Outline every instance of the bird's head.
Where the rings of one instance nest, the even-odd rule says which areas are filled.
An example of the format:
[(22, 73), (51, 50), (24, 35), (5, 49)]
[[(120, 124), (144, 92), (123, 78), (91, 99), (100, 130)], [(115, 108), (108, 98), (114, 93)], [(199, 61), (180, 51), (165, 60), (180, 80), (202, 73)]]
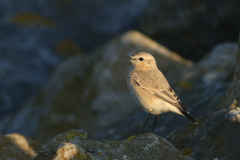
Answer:
[(122, 57), (125, 59), (130, 60), (135, 68), (135, 69), (144, 70), (148, 70), (156, 67), (156, 63), (155, 59), (151, 54), (144, 52), (140, 52), (136, 54), (133, 54), (135, 55), (129, 57), (125, 56)]

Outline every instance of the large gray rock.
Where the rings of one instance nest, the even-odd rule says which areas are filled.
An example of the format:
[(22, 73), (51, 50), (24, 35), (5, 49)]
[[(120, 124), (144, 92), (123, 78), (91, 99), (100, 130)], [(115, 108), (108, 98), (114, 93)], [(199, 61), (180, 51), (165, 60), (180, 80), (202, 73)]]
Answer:
[[(239, 138), (240, 134), (239, 124), (240, 122), (240, 107), (238, 107), (239, 95), (238, 93), (239, 89), (239, 79), (240, 71), (239, 73), (240, 57), (240, 50), (238, 50), (236, 67), (235, 68), (234, 80), (232, 85), (229, 89), (219, 106), (214, 109), (219, 111), (209, 114), (206, 116), (202, 116), (202, 118), (198, 119), (199, 124), (195, 125), (189, 124), (182, 127), (168, 136), (168, 140), (173, 143), (175, 147), (182, 151), (186, 155), (190, 155), (196, 159), (231, 159), (236, 160), (240, 158), (239, 154), (240, 144)], [(240, 46), (240, 40), (239, 42), (239, 48)], [(203, 110), (200, 107), (199, 110)]]
[(240, 134), (240, 130), (239, 126), (240, 120), (240, 108), (239, 107), (225, 111), (221, 111), (215, 112), (199, 119), (198, 121), (198, 125), (190, 124), (186, 125), (169, 135), (168, 139), (176, 148), (180, 150), (183, 154), (188, 155), (198, 160), (202, 159), (206, 160), (219, 159), (227, 159), (236, 160), (240, 159), (240, 153), (239, 155), (240, 145), (240, 139), (239, 141)]
[[(237, 44), (233, 43), (225, 43), (216, 46), (208, 55), (196, 64), (191, 68), (186, 70), (176, 78), (172, 78), (172, 86), (183, 103), (195, 119), (213, 113), (217, 108), (224, 96), (228, 88), (232, 82), (232, 77), (234, 72), (235, 66), (233, 62), (236, 60), (237, 52)], [(122, 119), (122, 120), (111, 126), (106, 130), (99, 133), (95, 139), (108, 139), (115, 140), (121, 138), (125, 138), (132, 134), (138, 133), (141, 129), (147, 116), (147, 113), (145, 113), (139, 109), (140, 110), (135, 110)], [(165, 138), (168, 134), (177, 129), (187, 122), (191, 123), (187, 118), (173, 113), (168, 113), (166, 114), (162, 114), (158, 119), (155, 129), (155, 133)], [(150, 131), (154, 120), (152, 116), (147, 125), (146, 130)]]
[(51, 79), (41, 92), (34, 98), (18, 113), (10, 118), (6, 118), (2, 121), (0, 130), (4, 133), (15, 132), (30, 136), (38, 136), (38, 138), (49, 139), (57, 134), (73, 128), (82, 128), (88, 132), (90, 137), (97, 134), (96, 130), (101, 131), (115, 122), (119, 121), (137, 107), (134, 103), (127, 88), (126, 79), (128, 74), (132, 67), (130, 63), (121, 58), (125, 55), (128, 56), (136, 53), (140, 51), (144, 51), (153, 54), (156, 58), (159, 69), (163, 71), (170, 83), (176, 78), (175, 74), (180, 74), (190, 67), (192, 63), (182, 58), (175, 53), (160, 45), (147, 37), (136, 31), (130, 31), (123, 35), (112, 40), (104, 46), (94, 51), (88, 56), (75, 56), (70, 58), (59, 66)]
[(184, 57), (197, 61), (214, 46), (220, 43), (227, 42), (232, 42), (237, 41), (237, 36), (239, 32), (240, 21), (236, 21), (238, 20), (233, 17), (240, 17), (240, 12), (239, 10), (240, 4), (238, 0), (227, 1), (223, 0), (216, 1), (202, 0), (200, 1), (184, 0), (167, 1), (161, 0), (151, 0), (150, 4), (145, 14), (140, 22), (140, 29), (142, 32), (158, 41), (158, 42), (179, 53)]
[(233, 79), (233, 84), (231, 86), (228, 90), (226, 94), (221, 103), (216, 110), (220, 110), (224, 109), (235, 108), (238, 104), (239, 106), (240, 97), (239, 93), (240, 89), (240, 34), (239, 36), (238, 49), (238, 53), (236, 62), (235, 67), (236, 65)]
[(89, 160), (101, 159), (99, 160), (108, 159), (122, 159), (141, 160), (164, 159), (173, 160), (177, 159), (182, 160), (191, 160), (192, 158), (183, 155), (170, 143), (164, 139), (160, 137), (153, 134), (143, 134), (129, 137), (125, 140), (111, 141), (102, 142), (94, 141), (86, 141), (86, 132), (79, 130), (73, 130), (60, 134), (53, 138), (52, 141), (47, 144), (38, 155), (33, 158), (35, 160), (49, 159), (56, 160), (64, 160), (73, 159), (80, 160), (84, 159)]
[[(182, 102), (187, 108), (191, 114), (198, 122), (199, 117), (205, 116), (214, 112), (221, 100), (224, 96), (226, 91), (230, 85), (230, 83), (221, 83), (223, 84), (210, 85), (206, 85), (192, 88), (189, 92), (184, 92), (184, 96), (181, 93), (180, 98)], [(136, 134), (140, 132), (146, 119), (148, 114), (140, 109), (136, 109), (130, 113), (118, 122), (110, 126), (105, 130), (98, 133), (94, 139), (99, 140), (111, 140), (124, 139), (132, 134)], [(180, 128), (187, 123), (193, 123), (189, 119), (183, 116), (172, 113), (165, 113), (160, 115), (155, 126), (154, 133), (160, 136), (165, 138), (172, 132)], [(152, 115), (149, 119), (145, 127), (145, 131), (151, 131), (155, 116)]]
[(196, 86), (210, 85), (214, 85), (225, 82), (232, 82), (232, 78), (234, 73), (235, 67), (235, 63), (237, 55), (238, 50), (237, 49), (237, 43), (224, 43), (216, 46), (202, 59), (193, 67), (188, 70), (186, 70), (183, 74), (179, 75), (180, 77), (180, 82), (179, 80), (175, 81), (174, 85), (175, 83), (174, 89), (179, 92), (184, 91), (190, 90)]
[[(62, 61), (61, 56), (56, 53), (51, 49), (51, 45), (53, 45), (52, 40), (46, 38), (47, 31), (40, 31), (32, 32), (30, 31), (26, 33), (23, 30), (21, 34), (16, 31), (12, 31), (8, 26), (4, 27), (0, 26), (0, 32), (5, 34), (1, 34), (0, 51), (0, 92), (0, 116), (2, 117), (7, 114), (19, 110), (20, 106), (23, 106), (26, 102), (28, 100), (39, 91), (42, 86), (46, 83), (53, 71), (56, 66)], [(10, 31), (5, 31), (7, 27)]]
[(25, 104), (28, 100), (38, 93), (43, 86), (49, 79), (57, 65), (65, 59), (65, 57), (82, 53), (82, 50), (86, 52), (94, 49), (99, 45), (105, 43), (108, 39), (114, 35), (119, 34), (135, 27), (138, 19), (146, 7), (147, 0), (115, 0), (113, 4), (111, 0), (100, 1), (96, 0), (81, 1), (77, 0), (31, 0), (33, 1), (24, 0), (18, 1), (14, 0), (0, 1), (0, 9), (1, 13), (0, 20), (0, 31), (1, 35), (0, 44), (0, 107), (0, 117), (15, 111)]

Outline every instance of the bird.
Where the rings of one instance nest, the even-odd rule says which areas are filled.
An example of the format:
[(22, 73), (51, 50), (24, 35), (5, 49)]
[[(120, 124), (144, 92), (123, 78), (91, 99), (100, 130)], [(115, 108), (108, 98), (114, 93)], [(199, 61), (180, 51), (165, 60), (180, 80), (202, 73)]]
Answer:
[(129, 57), (124, 55), (123, 58), (132, 62), (133, 66), (133, 70), (128, 74), (127, 78), (127, 82), (128, 88), (134, 100), (144, 111), (148, 113), (147, 119), (146, 120), (140, 133), (144, 133), (144, 128), (147, 122), (149, 117), (151, 114), (156, 115), (152, 128), (151, 132), (153, 132), (157, 119), (160, 114), (168, 112), (173, 112), (186, 117), (196, 124), (198, 122), (188, 114), (189, 113), (173, 90), (170, 86), (167, 80), (161, 71), (157, 67), (155, 58), (149, 53), (144, 52), (140, 52)]

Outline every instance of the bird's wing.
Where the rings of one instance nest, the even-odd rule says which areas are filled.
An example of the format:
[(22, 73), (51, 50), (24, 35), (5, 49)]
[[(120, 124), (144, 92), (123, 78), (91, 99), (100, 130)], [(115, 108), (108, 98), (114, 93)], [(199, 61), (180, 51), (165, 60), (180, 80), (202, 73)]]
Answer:
[[(135, 82), (136, 85), (141, 88), (145, 90), (159, 98), (171, 104), (176, 107), (181, 111), (185, 111), (185, 112), (189, 113), (183, 105), (182, 103), (170, 86), (168, 85), (164, 87), (160, 86), (162, 85), (157, 85), (162, 82), (157, 82), (156, 80), (151, 78), (152, 77), (143, 78), (136, 72), (132, 74), (132, 77)], [(165, 78), (164, 79), (165, 81)]]

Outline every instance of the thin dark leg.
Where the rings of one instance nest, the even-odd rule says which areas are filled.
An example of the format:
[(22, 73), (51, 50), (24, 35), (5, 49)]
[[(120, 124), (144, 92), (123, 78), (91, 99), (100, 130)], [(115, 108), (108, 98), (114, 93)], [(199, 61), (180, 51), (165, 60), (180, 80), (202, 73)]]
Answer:
[(152, 133), (154, 129), (154, 127), (156, 123), (158, 116), (159, 118), (159, 113), (158, 115), (156, 115), (153, 126), (151, 132)]
[(144, 133), (144, 128), (146, 124), (151, 113), (149, 113), (147, 118), (141, 131), (139, 134)]

